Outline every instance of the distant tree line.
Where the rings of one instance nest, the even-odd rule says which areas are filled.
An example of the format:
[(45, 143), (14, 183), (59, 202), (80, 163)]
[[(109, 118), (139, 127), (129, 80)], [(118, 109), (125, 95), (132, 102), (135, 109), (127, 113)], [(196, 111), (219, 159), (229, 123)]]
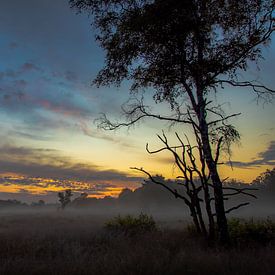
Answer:
[[(108, 196), (99, 199), (95, 198), (89, 198), (87, 193), (81, 193), (80, 195), (74, 194), (76, 198), (72, 199), (72, 190), (58, 193), (58, 197), (60, 201), (61, 209), (63, 204), (63, 209), (69, 208), (84, 209), (89, 209), (89, 211), (101, 212), (113, 210), (119, 213), (141, 212), (151, 214), (162, 212), (173, 216), (173, 212), (182, 215), (183, 218), (188, 215), (187, 208), (183, 208), (183, 204), (182, 200), (176, 199), (174, 195), (159, 187), (149, 180), (145, 180), (140, 187), (134, 190), (127, 188), (123, 189), (117, 198)], [(243, 189), (249, 187), (255, 188), (259, 190), (253, 192), (251, 196), (246, 199), (246, 203), (251, 203), (253, 209), (258, 207), (258, 211), (262, 207), (262, 214), (266, 210), (268, 205), (274, 208), (275, 204), (275, 168), (264, 172), (249, 184), (235, 180), (230, 180), (225, 184), (225, 188), (232, 188), (233, 194), (235, 189)], [(33, 208), (37, 209), (45, 207), (53, 207), (57, 210), (58, 204), (48, 204), (43, 200), (36, 201), (29, 204), (16, 200), (0, 200), (0, 209), (11, 208), (18, 208), (22, 209)], [(158, 175), (154, 178), (173, 189), (177, 189), (179, 194), (185, 195), (186, 190), (176, 182)], [(230, 208), (239, 203), (243, 203), (243, 198), (240, 192), (239, 196), (229, 196), (225, 201), (226, 206)], [(252, 210), (244, 208), (235, 214), (244, 213)]]

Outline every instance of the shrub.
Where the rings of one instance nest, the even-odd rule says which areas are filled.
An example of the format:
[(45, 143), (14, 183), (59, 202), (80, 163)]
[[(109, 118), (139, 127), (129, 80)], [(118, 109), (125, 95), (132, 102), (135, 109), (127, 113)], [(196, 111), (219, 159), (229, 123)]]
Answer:
[(109, 231), (116, 234), (123, 234), (129, 236), (146, 233), (149, 232), (157, 231), (157, 227), (155, 222), (152, 216), (149, 216), (145, 214), (141, 213), (138, 217), (136, 217), (129, 215), (122, 217), (119, 215), (111, 220), (105, 224), (105, 228)]
[(248, 220), (249, 221), (235, 218), (231, 218), (228, 223), (229, 227), (229, 232), (233, 243), (240, 244), (247, 244), (252, 242), (262, 244), (267, 244), (274, 240), (275, 234), (275, 224), (272, 220), (268, 219), (264, 220), (256, 221), (252, 219)]

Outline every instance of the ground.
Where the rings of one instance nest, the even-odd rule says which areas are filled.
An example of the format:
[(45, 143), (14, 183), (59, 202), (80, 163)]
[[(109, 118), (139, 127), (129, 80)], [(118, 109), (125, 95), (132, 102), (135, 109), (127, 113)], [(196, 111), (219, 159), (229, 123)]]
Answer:
[(275, 275), (275, 247), (274, 239), (264, 244), (250, 242), (234, 246), (227, 249), (215, 246), (209, 247), (206, 242), (187, 229), (186, 224), (183, 220), (177, 220), (173, 222), (157, 221), (158, 230), (129, 236), (122, 234), (116, 234), (106, 229), (105, 223), (112, 218), (110, 214), (96, 214), (80, 211), (60, 211), (52, 210), (4, 211), (0, 212), (0, 274), (40, 274), (126, 274), (225, 274)]

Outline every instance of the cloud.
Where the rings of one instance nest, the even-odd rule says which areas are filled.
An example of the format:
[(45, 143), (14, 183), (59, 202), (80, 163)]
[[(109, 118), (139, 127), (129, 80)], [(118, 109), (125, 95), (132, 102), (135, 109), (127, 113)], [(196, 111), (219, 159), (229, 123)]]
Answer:
[(271, 141), (269, 146), (268, 147), (266, 151), (259, 153), (259, 157), (265, 162), (275, 162), (275, 140), (273, 141)]
[(10, 69), (9, 68), (4, 71), (0, 72), (0, 78), (8, 77), (9, 78), (17, 78), (27, 73), (35, 71), (40, 72), (44, 71), (37, 65), (33, 63), (29, 62), (25, 62), (20, 66), (18, 70)]
[[(11, 173), (23, 176), (27, 178), (36, 178), (51, 179), (62, 182), (59, 184), (78, 182), (89, 184), (108, 183), (112, 182), (117, 185), (126, 185), (130, 183), (137, 183), (141, 181), (141, 177), (134, 177), (127, 174), (127, 173), (112, 169), (103, 169), (103, 168), (93, 164), (79, 163), (73, 161), (69, 157), (63, 156), (58, 150), (36, 148), (36, 149), (25, 147), (18, 147), (6, 144), (0, 148), (0, 173), (4, 174)], [(23, 183), (27, 181), (22, 181)]]
[(36, 65), (32, 63), (28, 62), (25, 63), (21, 66), (20, 71), (21, 73), (25, 73), (31, 71), (42, 71), (42, 69)]
[(17, 43), (13, 41), (14, 42), (10, 42), (8, 46), (9, 46), (10, 49), (15, 49), (19, 47), (18, 43)]
[(78, 79), (78, 77), (76, 73), (72, 71), (67, 71), (66, 70), (65, 75), (66, 80), (71, 81), (77, 81)]
[[(80, 192), (78, 193), (87, 192), (94, 194), (98, 194), (102, 192), (106, 191), (111, 188), (115, 188), (116, 186), (111, 184), (103, 183), (92, 184), (92, 183), (75, 182), (63, 180), (58, 180), (42, 178), (37, 177), (33, 178), (21, 176), (17, 177), (13, 176), (2, 176), (0, 179), (0, 183), (1, 187), (6, 186), (6, 187), (11, 186), (15, 186), (17, 192), (27, 192), (32, 194), (39, 193), (44, 193), (51, 192), (51, 189), (55, 188), (57, 192), (63, 189), (71, 189), (75, 192)], [(36, 187), (32, 189), (26, 189), (29, 187)]]
[[(5, 80), (1, 82), (0, 93), (0, 105), (1, 113), (5, 113), (9, 115), (9, 117), (21, 120), (22, 124), (29, 125), (36, 127), (43, 124), (43, 130), (60, 128), (61, 124), (66, 124), (69, 129), (75, 128), (76, 121), (81, 120), (90, 120), (94, 110), (91, 103), (86, 100), (80, 93), (75, 93), (72, 82), (70, 85), (68, 83), (60, 86), (56, 81), (50, 82), (46, 81), (44, 76), (48, 72), (33, 63), (26, 62), (21, 65), (19, 71), (7, 70), (4, 72), (0, 72), (0, 78)], [(38, 75), (33, 76), (36, 80), (30, 79), (30, 76), (26, 76), (27, 80), (22, 78), (23, 74), (30, 71), (37, 71)], [(77, 77), (72, 71), (68, 71), (66, 74), (67, 79), (72, 79)], [(65, 73), (61, 77), (66, 80), (65, 78)]]
[[(275, 141), (271, 141), (268, 147), (265, 151), (259, 153), (257, 158), (254, 160), (247, 162), (235, 161), (231, 161), (231, 164), (236, 167), (243, 168), (247, 168), (256, 167), (260, 166), (265, 165), (275, 166)], [(227, 165), (230, 165), (230, 162), (227, 162)]]
[(14, 137), (18, 137), (27, 139), (43, 141), (48, 141), (52, 139), (53, 139), (53, 137), (48, 135), (41, 135), (41, 132), (40, 134), (28, 133), (23, 131), (11, 130), (10, 132), (9, 130), (9, 135)]

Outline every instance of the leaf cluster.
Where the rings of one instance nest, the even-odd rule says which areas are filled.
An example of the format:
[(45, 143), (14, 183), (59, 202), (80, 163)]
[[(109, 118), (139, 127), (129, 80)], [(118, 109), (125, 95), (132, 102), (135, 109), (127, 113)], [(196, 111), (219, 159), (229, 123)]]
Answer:
[(252, 219), (248, 220), (244, 220), (236, 218), (228, 219), (229, 231), (231, 238), (232, 242), (239, 245), (247, 245), (252, 242), (262, 244), (260, 245), (265, 245), (269, 243), (275, 239), (275, 222), (268, 218), (265, 220), (261, 220), (257, 221)]
[(120, 85), (123, 80), (128, 79), (133, 80), (132, 91), (150, 87), (154, 88), (156, 92), (154, 98), (156, 102), (167, 100), (172, 106), (176, 98), (186, 92), (186, 84), (191, 89), (200, 87), (205, 93), (220, 84), (220, 77), (227, 75), (229, 79), (236, 79), (238, 69), (246, 70), (249, 61), (256, 61), (260, 58), (262, 49), (260, 45), (269, 43), (271, 34), (274, 30), (274, 0), (231, 0), (227, 1), (219, 0), (184, 0), (180, 1), (174, 0), (107, 0), (103, 1), (95, 0), (70, 0), (71, 6), (76, 8), (80, 11), (87, 11), (93, 15), (93, 24), (98, 31), (96, 38), (100, 45), (106, 52), (105, 66), (99, 73), (94, 82), (97, 86), (114, 84)]
[(116, 234), (122, 234), (127, 236), (131, 236), (141, 234), (148, 232), (152, 232), (157, 230), (157, 227), (155, 222), (152, 216), (149, 216), (145, 214), (141, 213), (138, 217), (130, 216), (132, 215), (127, 215), (123, 217), (119, 215), (108, 222), (106, 223), (105, 228), (110, 232)]

